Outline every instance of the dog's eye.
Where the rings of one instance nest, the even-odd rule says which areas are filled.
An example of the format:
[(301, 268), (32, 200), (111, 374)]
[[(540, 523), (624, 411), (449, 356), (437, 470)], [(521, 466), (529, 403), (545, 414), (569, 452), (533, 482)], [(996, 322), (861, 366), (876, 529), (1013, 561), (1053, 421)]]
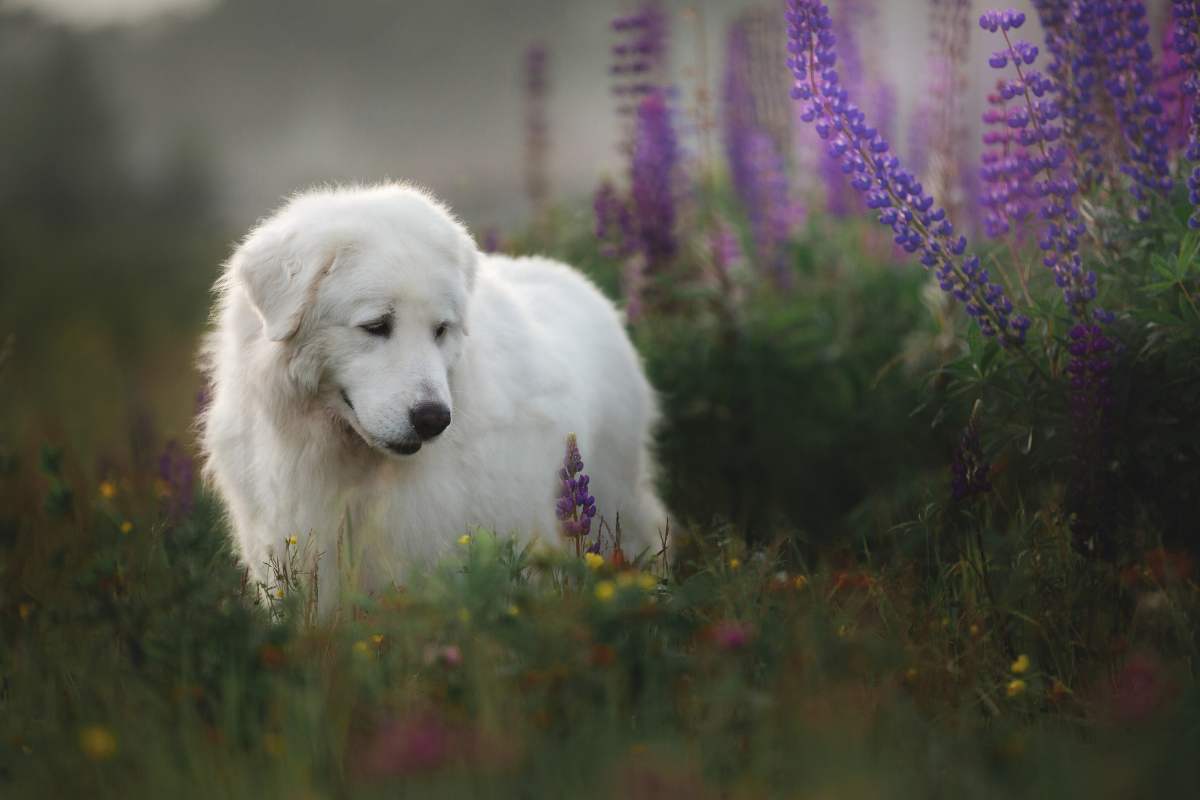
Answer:
[(372, 336), (384, 338), (388, 337), (392, 330), (392, 318), (388, 316), (367, 323), (359, 326), (360, 329)]
[(440, 341), (448, 331), (449, 323), (443, 322), (436, 326), (433, 333), (435, 340)]

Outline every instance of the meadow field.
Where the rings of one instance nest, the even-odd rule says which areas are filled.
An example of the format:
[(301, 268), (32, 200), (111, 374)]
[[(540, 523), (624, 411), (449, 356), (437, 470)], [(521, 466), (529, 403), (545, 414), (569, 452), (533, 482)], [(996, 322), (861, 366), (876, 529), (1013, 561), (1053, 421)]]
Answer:
[[(897, 109), (896, 85), (870, 59), (874, 2), (790, 0), (744, 11), (729, 21), (713, 87), (672, 78), (669, 31), (689, 9), (652, 1), (611, 22), (613, 105), (594, 112), (621, 116), (621, 173), (597, 178), (592, 198), (552, 196), (546, 92), (570, 42), (533, 47), (523, 63), (524, 184), (533, 215), (519, 227), (475, 230), (481, 249), (547, 254), (579, 267), (621, 306), (664, 411), (657, 442), (661, 493), (672, 514), (671, 552), (623, 553), (608, 519), (584, 539), (523, 545), (487, 529), (463, 530), (453, 555), (377, 595), (345, 590), (337, 619), (317, 619), (301, 532), (282, 531), (270, 582), (254, 583), (234, 554), (218, 499), (201, 481), (193, 423), (207, 396), (194, 360), (220, 264), (241, 232), (223, 225), (202, 170), (185, 156), (160, 182), (132, 181), (117, 161), (82, 51), (64, 38), (41, 74), (2, 83), (15, 102), (0, 137), (24, 155), (0, 188), (0, 798), (376, 798), (1123, 798), (1195, 796), (1200, 780), (1200, 124), (1200, 2), (1036, 2), (981, 14), (957, 0), (913, 4), (932, 21), (928, 65), (912, 108)], [(982, 62), (991, 74), (982, 134), (968, 118), (967, 74)]]

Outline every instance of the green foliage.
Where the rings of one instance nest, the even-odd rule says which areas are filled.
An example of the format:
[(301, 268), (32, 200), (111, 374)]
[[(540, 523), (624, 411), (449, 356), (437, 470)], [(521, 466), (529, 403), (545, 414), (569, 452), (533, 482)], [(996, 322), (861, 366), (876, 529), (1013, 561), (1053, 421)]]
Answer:
[(767, 540), (782, 528), (800, 529), (806, 542), (823, 548), (844, 540), (850, 529), (844, 518), (869, 494), (908, 480), (912, 472), (943, 464), (951, 445), (909, 416), (920, 400), (920, 384), (896, 364), (896, 342), (925, 325), (917, 296), (921, 275), (874, 262), (844, 270), (825, 253), (805, 250), (795, 293), (784, 298), (765, 296), (747, 305), (735, 328), (678, 318), (649, 321), (639, 329), (639, 340), (652, 381), (662, 396), (665, 421), (659, 443), (669, 506), (688, 519), (706, 526), (715, 519), (729, 521), (755, 541)]

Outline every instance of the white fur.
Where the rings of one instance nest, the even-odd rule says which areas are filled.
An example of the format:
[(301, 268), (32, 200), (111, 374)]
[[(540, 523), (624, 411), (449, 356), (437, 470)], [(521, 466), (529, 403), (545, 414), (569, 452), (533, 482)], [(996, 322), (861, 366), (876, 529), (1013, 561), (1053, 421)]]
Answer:
[[(249, 234), (228, 262), (216, 288), (215, 329), (206, 339), (202, 361), (211, 381), (212, 401), (201, 422), (207, 474), (228, 509), (240, 555), (256, 579), (267, 580), (267, 559), (281, 557), (286, 537), (310, 538), (321, 557), (321, 606), (328, 611), (335, 587), (329, 579), (340, 538), (349, 531), (363, 589), (376, 589), (453, 548), (472, 525), (529, 540), (560, 541), (554, 507), (566, 437), (576, 433), (601, 517), (613, 525), (619, 513), (626, 553), (656, 547), (667, 519), (653, 489), (650, 444), (656, 401), (614, 306), (577, 271), (551, 260), (480, 254), (466, 230), (435, 199), (405, 184), (318, 190), (298, 195)], [(441, 402), (451, 408), (451, 425), (412, 456), (389, 452), (385, 444), (415, 440), (407, 411), (418, 402)], [(372, 336), (359, 327), (390, 311), (395, 321), (390, 338)], [(443, 321), (450, 325), (439, 340), (434, 332)]]

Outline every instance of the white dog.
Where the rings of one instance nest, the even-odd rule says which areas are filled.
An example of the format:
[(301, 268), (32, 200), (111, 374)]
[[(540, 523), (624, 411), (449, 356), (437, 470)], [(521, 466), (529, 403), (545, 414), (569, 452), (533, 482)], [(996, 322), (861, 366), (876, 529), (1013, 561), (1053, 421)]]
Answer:
[(654, 490), (650, 444), (656, 401), (614, 306), (576, 270), (550, 260), (481, 254), (462, 225), (432, 197), (406, 184), (316, 190), (296, 197), (251, 232), (232, 256), (216, 286), (215, 330), (207, 337), (202, 362), (211, 382), (212, 400), (201, 422), (207, 474), (227, 506), (242, 559), (257, 579), (269, 580), (268, 560), (282, 557), (288, 537), (310, 538), (320, 556), (321, 607), (327, 612), (335, 585), (328, 580), (341, 537), (350, 538), (362, 589), (377, 589), (402, 576), (404, 568), (446, 554), (473, 525), (524, 539), (560, 540), (555, 505), (568, 433), (576, 433), (600, 516), (612, 526), (619, 513), (625, 553), (656, 548), (667, 520)]

